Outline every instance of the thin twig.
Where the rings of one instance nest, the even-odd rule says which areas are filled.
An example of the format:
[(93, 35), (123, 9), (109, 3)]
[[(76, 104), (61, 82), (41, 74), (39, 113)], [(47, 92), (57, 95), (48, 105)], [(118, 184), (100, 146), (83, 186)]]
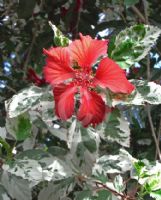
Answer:
[(5, 87), (9, 90), (16, 94), (18, 92), (13, 88), (11, 87), (6, 84)]
[(147, 79), (149, 82), (151, 78), (151, 74), (150, 63), (150, 55), (148, 53), (147, 58)]
[(33, 46), (35, 42), (36, 37), (36, 33), (37, 32), (33, 33), (33, 35), (31, 43), (29, 47), (25, 61), (23, 67), (24, 67), (24, 71), (26, 71), (26, 69), (27, 69), (30, 58), (33, 47)]
[(72, 22), (74, 25), (72, 28), (73, 39), (75, 39), (76, 36), (77, 38), (78, 29), (80, 18), (81, 13), (82, 9), (83, 3), (84, 0), (82, 0), (78, 1), (76, 1), (76, 7), (78, 3), (79, 2), (80, 4), (80, 5), (77, 11), (75, 12), (77, 12), (76, 16), (73, 20)]
[(144, 8), (145, 20), (145, 24), (149, 24), (148, 14), (147, 9), (147, 1), (146, 0), (142, 0)]
[[(103, 189), (105, 189), (112, 193), (113, 194), (118, 197), (118, 196), (121, 197), (122, 200), (136, 200), (135, 197), (132, 197), (128, 195), (121, 193), (120, 193), (115, 190), (114, 190), (106, 185), (106, 184), (103, 183), (95, 180), (93, 180), (93, 183), (97, 186), (95, 187), (94, 188), (95, 191), (99, 191)], [(80, 181), (81, 183), (87, 180), (88, 180), (88, 178), (84, 176), (80, 175), (82, 176), (76, 176), (76, 180), (77, 178), (79, 183)]]
[(161, 117), (160, 120), (158, 132), (158, 144), (160, 142), (161, 132)]
[[(157, 138), (155, 131), (154, 126), (152, 119), (151, 112), (151, 107), (148, 103), (147, 107), (147, 111), (148, 119), (150, 125), (152, 136), (153, 136), (156, 148), (156, 151), (158, 155), (160, 161), (161, 159), (161, 152)], [(149, 24), (148, 15), (147, 8), (147, 4), (146, 0), (142, 0), (144, 8), (145, 19), (145, 23), (148, 24)], [(151, 74), (150, 65), (150, 57), (148, 54), (147, 59), (147, 79), (149, 82)]]
[(154, 127), (151, 115), (150, 106), (151, 105), (147, 105), (147, 109), (148, 119), (149, 121), (152, 134), (152, 135), (154, 139), (155, 144), (157, 153), (160, 161), (161, 159), (161, 152), (158, 141), (156, 136)]
[(143, 23), (146, 23), (146, 20), (144, 16), (143, 15), (136, 6), (134, 6), (130, 7), (132, 8), (133, 12), (135, 12), (135, 13), (140, 19)]
[(117, 196), (119, 196), (123, 198), (124, 198), (124, 195), (120, 193), (119, 193), (116, 191), (110, 188), (106, 185), (100, 182), (95, 181), (97, 182), (95, 182), (96, 186), (100, 187), (99, 186), (99, 185), (103, 187), (102, 188), (106, 189)]
[[(161, 133), (161, 117), (160, 119), (158, 131), (157, 138), (158, 147), (160, 145), (160, 141)], [(157, 150), (156, 152), (156, 156), (155, 156), (157, 160)]]
[[(122, 198), (123, 200), (127, 199), (125, 200), (135, 200), (135, 198), (122, 194), (110, 188), (106, 185), (100, 182), (97, 181), (95, 182), (96, 186), (97, 186), (100, 188), (96, 188), (98, 189), (102, 188), (100, 189), (105, 189), (109, 191), (116, 196), (118, 196)], [(101, 186), (103, 187), (100, 187), (99, 186), (99, 184)]]
[[(33, 30), (33, 34), (32, 38), (31, 43), (27, 52), (27, 54), (23, 67), (24, 71), (26, 72), (28, 67), (28, 63), (29, 63), (32, 50), (36, 39), (37, 31), (37, 25), (35, 22), (35, 26)], [(41, 0), (40, 5), (40, 11), (42, 9), (44, 4), (44, 0)]]

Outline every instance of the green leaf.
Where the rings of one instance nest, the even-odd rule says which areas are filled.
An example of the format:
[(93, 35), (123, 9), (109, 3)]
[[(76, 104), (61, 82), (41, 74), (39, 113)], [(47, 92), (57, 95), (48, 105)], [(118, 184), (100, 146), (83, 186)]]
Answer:
[(22, 0), (17, 1), (19, 2), (17, 13), (18, 13), (19, 18), (26, 18), (30, 17), (33, 13), (34, 5), (35, 7), (36, 1), (34, 0), (30, 1)]
[(101, 131), (103, 134), (103, 139), (108, 140), (114, 142), (116, 142), (122, 146), (127, 147), (131, 146), (130, 145), (130, 133), (129, 124), (127, 120), (125, 120), (125, 119), (121, 113), (118, 109), (115, 109), (110, 113), (109, 118), (106, 123), (103, 124), (103, 129)]
[(155, 172), (154, 173), (153, 175), (149, 175), (149, 176), (146, 181), (146, 182), (148, 185), (150, 189), (150, 191), (160, 190), (161, 188), (161, 168), (159, 173)]
[(53, 146), (48, 148), (48, 152), (54, 156), (65, 156), (67, 154), (67, 150), (58, 146)]
[(49, 156), (49, 153), (41, 149), (34, 149), (32, 150), (27, 150), (20, 153), (15, 156), (16, 159), (20, 159), (20, 160), (25, 158), (30, 159), (36, 160), (40, 160), (44, 158)]
[(26, 118), (22, 116), (19, 116), (18, 119), (18, 124), (17, 128), (16, 135), (17, 140), (22, 141), (20, 140), (24, 140), (30, 136), (31, 136), (31, 131), (32, 125), (29, 118)]
[(118, 95), (113, 95), (112, 93), (113, 102), (112, 100), (112, 105), (114, 106), (119, 104), (124, 105), (144, 105), (147, 103), (154, 105), (156, 105), (161, 104), (161, 87), (160, 85), (153, 82), (149, 82), (141, 80), (131, 80), (132, 84), (134, 84), (136, 88), (131, 95), (123, 95), (118, 97)]
[(146, 160), (142, 160), (144, 161), (140, 161), (134, 162), (134, 168), (136, 169), (138, 176), (139, 177), (135, 177), (138, 181), (144, 188), (144, 190), (148, 193), (149, 193), (161, 190), (161, 165), (160, 163), (156, 161), (156, 163), (152, 163), (152, 164)]
[(101, 190), (97, 192), (97, 197), (95, 197), (91, 200), (114, 200), (112, 197), (112, 193), (111, 193), (107, 190)]
[[(3, 147), (5, 150), (7, 154), (6, 159), (7, 160), (13, 159), (12, 158), (12, 147), (8, 144), (10, 143), (7, 143), (4, 139), (0, 137), (0, 145), (3, 146)], [(4, 157), (3, 153), (2, 154)]]
[(150, 196), (155, 199), (157, 200), (161, 200), (161, 190), (156, 190), (158, 191), (154, 191), (150, 193)]
[(113, 51), (113, 50), (115, 47), (115, 36), (112, 36), (109, 42), (108, 47), (108, 56), (111, 57), (113, 57), (111, 55)]
[(61, 31), (54, 25), (50, 22), (49, 23), (49, 24), (54, 32), (54, 43), (56, 46), (60, 46), (64, 47), (69, 45), (69, 41), (71, 41), (66, 37), (65, 37)]
[(144, 172), (145, 165), (144, 162), (140, 161), (134, 163), (134, 167), (137, 173), (138, 177), (141, 177), (143, 172)]
[(7, 119), (6, 122), (6, 128), (7, 130), (16, 140), (21, 141), (26, 139), (27, 138), (31, 136), (31, 131), (32, 125), (30, 121), (29, 116), (27, 113), (25, 113), (21, 115), (16, 118)]
[(75, 192), (75, 200), (92, 200), (92, 191), (88, 190), (84, 190), (80, 192)]
[(25, 112), (31, 108), (39, 102), (41, 96), (44, 94), (42, 89), (38, 87), (34, 86), (31, 86), (31, 87), (24, 89), (19, 92), (15, 95), (9, 100), (5, 102), (6, 110), (9, 118), (13, 118), (16, 117), (21, 114)]
[(38, 200), (63, 200), (68, 195), (70, 191), (72, 191), (75, 184), (74, 182), (74, 178), (73, 177), (69, 177), (71, 178), (64, 179), (60, 181), (57, 183), (49, 183), (48, 186), (43, 188), (40, 192), (38, 196)]
[(111, 58), (115, 60), (123, 69), (126, 69), (130, 67), (136, 62), (140, 61), (142, 59), (147, 55), (151, 48), (155, 43), (160, 34), (161, 34), (161, 30), (158, 28), (153, 26), (140, 24), (142, 25), (135, 25), (125, 29), (118, 34), (115, 39), (115, 47), (114, 45), (113, 50), (111, 53)]
[(132, 6), (139, 2), (139, 0), (124, 0), (124, 4), (127, 6)]
[(73, 200), (116, 200), (116, 199), (109, 191), (105, 190), (99, 190), (96, 194), (96, 192), (91, 193), (93, 192), (90, 190), (84, 190), (80, 192), (75, 192), (76, 198)]

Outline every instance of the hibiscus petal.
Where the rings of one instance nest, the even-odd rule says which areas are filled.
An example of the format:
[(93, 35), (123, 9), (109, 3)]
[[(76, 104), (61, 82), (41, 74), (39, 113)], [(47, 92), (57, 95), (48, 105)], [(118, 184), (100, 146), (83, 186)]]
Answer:
[(55, 102), (56, 112), (56, 114), (60, 119), (65, 120), (66, 120), (71, 117), (74, 111), (74, 96), (77, 91), (77, 88), (73, 85), (72, 84), (70, 85), (60, 84), (55, 87), (54, 88), (53, 90)]
[(81, 92), (81, 103), (80, 107), (78, 111), (77, 117), (82, 123), (84, 127), (86, 127), (90, 124), (94, 125), (94, 126), (100, 123), (104, 120), (106, 112), (106, 107), (105, 103), (99, 95), (95, 92), (91, 91), (87, 91), (86, 89), (82, 89)]
[(48, 56), (46, 60), (46, 65), (44, 68), (44, 74), (46, 81), (53, 85), (61, 83), (66, 80), (72, 78), (73, 78), (74, 74), (74, 70), (70, 67), (70, 59), (69, 52), (67, 48), (58, 47), (56, 48), (50, 48), (49, 50), (45, 50), (44, 48), (44, 53)]
[(77, 62), (79, 66), (84, 67), (85, 67), (88, 69), (90, 69), (91, 65), (101, 56), (104, 55), (106, 55), (107, 51), (107, 40), (105, 41), (94, 39), (93, 39), (89, 36), (83, 36), (81, 33), (80, 35), (80, 40), (76, 40), (70, 44), (69, 49), (70, 47), (71, 52), (71, 56), (73, 59), (73, 60)]
[(134, 89), (135, 88), (126, 78), (125, 72), (112, 60), (108, 58), (103, 58), (100, 63), (96, 72), (96, 75), (94, 79), (94, 83), (99, 86), (105, 88), (107, 87), (108, 88), (113, 92), (118, 93), (126, 93), (130, 94)]

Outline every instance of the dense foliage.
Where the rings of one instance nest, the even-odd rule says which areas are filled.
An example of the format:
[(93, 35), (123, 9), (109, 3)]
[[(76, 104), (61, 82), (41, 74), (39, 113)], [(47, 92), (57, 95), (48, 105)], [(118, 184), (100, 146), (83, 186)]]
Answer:
[[(1, 66), (0, 73), (0, 190), (0, 200), (72, 200), (110, 200), (125, 199), (129, 200), (140, 199), (152, 199), (161, 200), (161, 149), (160, 145), (161, 133), (161, 55), (161, 20), (160, 16), (161, 8), (159, 0), (50, 0), (0, 0), (0, 62)], [(45, 63), (45, 56), (42, 48), (48, 49), (52, 46), (63, 48), (79, 37), (79, 31), (84, 35), (88, 35), (101, 41), (109, 40), (107, 56), (115, 61), (126, 73), (127, 78), (135, 86), (135, 90), (129, 94), (125, 94), (99, 88), (99, 93), (104, 93), (103, 99), (111, 109), (105, 120), (96, 126), (83, 127), (75, 115), (65, 121), (60, 119), (55, 111), (55, 100), (53, 96), (52, 87), (46, 82), (43, 71)]]

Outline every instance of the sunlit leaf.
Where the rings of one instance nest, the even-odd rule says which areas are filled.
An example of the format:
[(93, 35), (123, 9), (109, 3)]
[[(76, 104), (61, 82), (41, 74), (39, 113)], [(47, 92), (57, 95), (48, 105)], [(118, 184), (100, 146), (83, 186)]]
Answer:
[(157, 200), (161, 200), (161, 190), (156, 190), (158, 191), (154, 191), (150, 193), (150, 196), (155, 199)]
[(6, 110), (9, 117), (10, 118), (14, 118), (30, 109), (30, 108), (38, 103), (40, 98), (43, 94), (43, 90), (40, 88), (35, 86), (31, 86), (31, 87), (24, 89), (13, 96), (10, 100), (6, 101)]
[(119, 193), (124, 191), (126, 187), (123, 181), (123, 180), (122, 176), (118, 175), (117, 175), (114, 180), (114, 186), (117, 192), (119, 192)]
[(4, 165), (3, 168), (6, 171), (15, 176), (20, 177), (24, 180), (26, 179), (26, 180), (30, 181), (30, 185), (33, 186), (34, 186), (43, 180), (43, 174), (41, 165), (35, 160), (31, 160), (28, 159), (24, 160), (17, 160), (14, 164), (13, 162), (13, 166)]
[(25, 155), (23, 151), (23, 156), (17, 156), (15, 161), (10, 165), (7, 164), (3, 165), (3, 170), (4, 170), (15, 176), (20, 177), (29, 181), (32, 187), (43, 181), (50, 181), (61, 180), (69, 177), (72, 175), (72, 171), (68, 165), (65, 161), (57, 157), (53, 156), (48, 153), (44, 154), (44, 152), (42, 151), (38, 153), (36, 150), (30, 150), (26, 152), (31, 152), (34, 156), (34, 152), (37, 156), (35, 154), (35, 160), (31, 158), (27, 158), (27, 154)]
[(0, 137), (4, 139), (6, 138), (6, 133), (7, 135), (6, 131), (6, 128), (4, 127), (0, 127)]
[(111, 54), (111, 58), (115, 60), (122, 68), (126, 69), (130, 67), (136, 62), (140, 61), (142, 59), (147, 55), (151, 48), (155, 43), (157, 39), (161, 33), (161, 30), (158, 28), (153, 26), (140, 24), (142, 25), (135, 25), (125, 29), (118, 34), (115, 39), (115, 46)]
[(67, 46), (68, 46), (70, 40), (66, 37), (65, 37), (61, 31), (53, 24), (50, 22), (49, 23), (49, 24), (54, 32), (54, 44), (57, 46), (64, 46), (62, 47)]
[(105, 155), (97, 159), (96, 163), (93, 168), (93, 175), (97, 177), (98, 177), (102, 174), (121, 173), (125, 173), (123, 172), (130, 171), (132, 168), (132, 162), (128, 156), (127, 157), (128, 153), (127, 154), (125, 150), (121, 150), (119, 155)]

